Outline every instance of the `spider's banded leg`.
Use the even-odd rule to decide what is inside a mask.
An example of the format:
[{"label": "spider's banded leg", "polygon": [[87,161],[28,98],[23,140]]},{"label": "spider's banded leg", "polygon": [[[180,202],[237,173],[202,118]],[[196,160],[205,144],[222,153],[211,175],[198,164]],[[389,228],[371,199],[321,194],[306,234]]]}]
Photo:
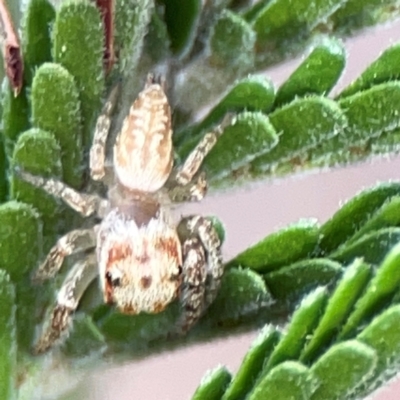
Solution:
[{"label": "spider's banded leg", "polygon": [[175,203],[190,202],[199,201],[203,199],[207,191],[207,183],[206,178],[204,173],[200,173],[194,182],[189,183],[188,185],[182,186],[174,186],[168,190],[169,197],[171,201]]},{"label": "spider's banded leg", "polygon": [[119,92],[120,86],[118,83],[111,91],[109,97],[104,105],[101,113],[97,120],[94,133],[92,145],[90,151],[90,174],[93,180],[101,180],[105,175],[106,142],[110,130],[111,120],[111,115],[116,104]]},{"label": "spider's banded leg", "polygon": [[39,339],[34,347],[34,353],[39,354],[48,350],[61,336],[65,332],[67,332],[71,324],[71,316],[78,306],[81,297],[91,282],[95,279],[98,274],[97,265],[95,254],[91,254],[83,260],[77,263],[71,270],[64,281],[58,294],[56,304],[52,312],[50,321],[44,330]]},{"label": "spider's banded leg", "polygon": [[221,123],[212,131],[206,134],[205,135],[189,155],[182,166],[178,170],[175,177],[176,184],[183,186],[188,184],[192,179],[199,169],[204,159],[214,146],[226,127],[232,124],[234,120],[234,114],[227,114]]},{"label": "spider's banded leg", "polygon": [[182,271],[183,275],[183,279],[180,297],[180,302],[182,306],[182,315],[177,327],[179,333],[185,333],[196,323],[202,314],[203,310],[206,276],[206,267],[205,269],[206,260],[204,251],[200,241],[198,238],[193,237],[186,240],[183,244],[183,266]]},{"label": "spider's banded leg", "polygon": [[46,259],[37,270],[33,278],[35,280],[43,280],[51,278],[58,272],[61,267],[65,257],[66,257],[77,252],[95,247],[96,243],[96,227],[89,229],[79,229],[68,232],[66,235],[62,236],[52,248],[46,258]]},{"label": "spider's banded leg", "polygon": [[14,169],[18,177],[22,180],[42,189],[51,195],[62,200],[73,209],[84,216],[89,216],[96,213],[100,216],[103,215],[108,203],[107,200],[100,198],[99,196],[81,193],[71,188],[62,182],[51,178],[45,178],[28,173],[19,169]]},{"label": "spider's banded leg", "polygon": [[189,230],[191,230],[200,240],[205,250],[207,262],[206,267],[207,278],[206,283],[205,301],[204,308],[206,308],[213,302],[217,295],[221,284],[221,280],[224,272],[224,268],[222,260],[221,246],[221,242],[215,229],[210,220],[200,216],[195,216],[188,219],[187,225]]}]

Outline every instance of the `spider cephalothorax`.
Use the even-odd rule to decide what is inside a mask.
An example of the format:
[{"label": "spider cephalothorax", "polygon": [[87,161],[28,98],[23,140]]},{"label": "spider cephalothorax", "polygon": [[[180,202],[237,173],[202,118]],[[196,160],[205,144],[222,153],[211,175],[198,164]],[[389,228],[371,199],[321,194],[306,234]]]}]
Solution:
[{"label": "spider cephalothorax", "polygon": [[[204,196],[206,189],[204,175],[198,172],[204,158],[211,149],[222,131],[222,125],[204,136],[182,166],[173,169],[173,151],[170,107],[162,86],[150,76],[143,90],[132,105],[114,145],[113,176],[106,200],[96,195],[79,193],[59,181],[41,178],[19,170],[21,178],[61,199],[78,212],[85,216],[95,214],[103,220],[92,228],[74,230],[60,238],[36,273],[36,281],[53,277],[60,268],[66,256],[84,250],[85,255],[69,272],[59,292],[50,323],[43,333],[35,347],[35,352],[45,352],[68,328],[71,314],[75,311],[82,295],[92,280],[99,276],[105,302],[115,304],[122,313],[137,314],[141,312],[158,313],[178,297],[182,305],[182,315],[177,327],[179,331],[187,331],[199,319],[203,312],[216,296],[223,272],[220,249],[220,240],[210,221],[199,216],[186,217],[177,225],[170,215],[170,204],[187,201],[198,201]],[[90,157],[90,169],[92,180],[102,180],[105,176],[105,150],[111,115],[116,96],[113,90],[97,122]],[[230,118],[223,123],[230,123]]]}]

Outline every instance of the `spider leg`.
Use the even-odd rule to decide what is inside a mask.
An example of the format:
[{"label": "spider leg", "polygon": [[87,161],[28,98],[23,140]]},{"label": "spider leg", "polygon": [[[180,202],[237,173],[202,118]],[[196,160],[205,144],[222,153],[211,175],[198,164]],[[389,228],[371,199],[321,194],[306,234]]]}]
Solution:
[{"label": "spider leg", "polygon": [[206,276],[205,263],[205,254],[199,239],[195,237],[193,237],[186,240],[183,245],[183,256],[184,260],[183,265],[183,280],[181,289],[180,300],[182,307],[182,315],[177,327],[179,332],[183,333],[189,331],[192,326],[196,323],[202,314],[204,301]]},{"label": "spider leg", "polygon": [[90,151],[90,174],[92,179],[96,181],[103,179],[105,175],[106,144],[111,124],[111,115],[116,104],[119,92],[120,86],[118,83],[111,91],[100,115],[97,120],[94,133],[92,145]]},{"label": "spider leg", "polygon": [[183,309],[183,313],[178,325],[178,329],[183,332],[188,331],[198,320],[206,309],[216,297],[220,286],[223,270],[221,251],[220,247],[221,243],[215,230],[210,221],[200,216],[196,216],[183,219],[180,228],[180,234],[188,237],[183,243],[183,279],[180,299]]},{"label": "spider leg", "polygon": [[96,195],[81,193],[71,188],[61,181],[51,178],[45,178],[31,174],[16,168],[14,170],[19,178],[37,187],[41,188],[49,194],[64,201],[66,204],[79,213],[84,216],[89,216],[95,213],[100,216],[104,215],[104,212],[108,205],[108,201]]},{"label": "spider leg", "polygon": [[39,281],[51,278],[58,272],[61,267],[65,257],[78,252],[92,248],[96,245],[96,231],[98,225],[90,229],[78,229],[69,232],[60,238],[50,251],[45,260],[36,271],[33,279]]},{"label": "spider leg", "polygon": [[207,191],[207,183],[205,173],[200,173],[195,181],[183,186],[176,185],[169,189],[168,190],[169,197],[173,203],[177,203],[188,202],[199,201],[203,199]]},{"label": "spider leg", "polygon": [[183,164],[178,170],[175,176],[175,182],[179,185],[184,186],[191,182],[194,176],[198,171],[204,159],[214,146],[226,127],[230,125],[234,120],[235,116],[232,114],[227,114],[220,124],[214,128],[214,130],[205,134],[201,140],[189,155]]},{"label": "spider leg", "polygon": [[34,347],[33,351],[36,354],[44,353],[60,338],[63,333],[67,333],[71,324],[71,316],[78,306],[81,297],[91,282],[95,279],[98,274],[97,264],[95,255],[93,252],[83,260],[75,264],[64,281],[58,294],[56,304],[51,314],[51,318]]},{"label": "spider leg", "polygon": [[215,300],[221,284],[221,280],[224,272],[224,268],[222,260],[221,246],[221,242],[217,233],[210,220],[200,216],[194,216],[188,220],[188,225],[189,229],[196,233],[200,240],[207,256],[206,271],[207,274],[205,300],[205,309]]}]

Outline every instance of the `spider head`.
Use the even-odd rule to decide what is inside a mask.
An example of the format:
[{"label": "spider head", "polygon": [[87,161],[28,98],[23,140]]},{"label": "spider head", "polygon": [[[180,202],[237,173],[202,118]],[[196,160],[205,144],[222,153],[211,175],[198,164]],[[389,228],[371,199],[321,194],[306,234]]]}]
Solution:
[{"label": "spider head", "polygon": [[100,241],[98,249],[101,278],[105,302],[116,305],[122,313],[137,314],[141,312],[154,313],[160,312],[177,297],[182,279],[182,258],[181,245],[176,231],[159,218],[153,218],[145,225],[138,227],[133,219],[121,220],[119,224],[114,224],[112,231],[108,230],[105,235],[100,234]]}]

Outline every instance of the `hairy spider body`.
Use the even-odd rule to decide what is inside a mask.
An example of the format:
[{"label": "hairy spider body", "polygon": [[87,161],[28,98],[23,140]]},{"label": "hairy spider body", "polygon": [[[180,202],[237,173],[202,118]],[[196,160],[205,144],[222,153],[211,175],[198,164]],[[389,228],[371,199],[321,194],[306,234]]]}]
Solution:
[{"label": "hairy spider body", "polygon": [[177,297],[181,283],[182,255],[181,245],[175,228],[164,212],[159,212],[149,220],[138,223],[136,219],[128,214],[122,213],[116,208],[111,211],[103,221],[99,229],[97,244],[97,257],[105,303],[114,304],[124,313],[137,314],[141,312],[158,313]]},{"label": "hairy spider body", "polygon": [[[220,240],[210,221],[199,216],[186,217],[177,225],[171,216],[170,207],[173,202],[198,201],[205,195],[206,185],[204,175],[198,172],[204,158],[214,145],[224,126],[232,121],[232,117],[227,118],[213,132],[206,134],[181,167],[173,169],[173,151],[170,107],[162,86],[150,76],[143,90],[132,105],[114,145],[113,160],[114,177],[106,200],[97,195],[80,193],[53,179],[46,179],[21,171],[17,171],[22,179],[42,188],[51,195],[60,198],[75,210],[86,216],[96,213],[103,221],[90,229],[76,229],[60,238],[36,273],[35,279],[40,281],[52,277],[59,271],[66,256],[85,250],[86,256],[74,265],[67,275],[59,291],[51,319],[35,346],[34,352],[40,353],[49,349],[69,327],[72,314],[78,306],[80,298],[92,280],[99,276],[105,302],[116,305],[121,312],[129,314],[162,312],[174,299],[179,298],[182,308],[181,317],[177,324],[177,332],[185,332],[193,326],[216,296],[223,273]],[[105,176],[105,155],[106,141],[111,123],[111,115],[116,99],[116,90],[113,90],[97,122],[90,154],[90,169],[92,180],[102,180]]]}]

